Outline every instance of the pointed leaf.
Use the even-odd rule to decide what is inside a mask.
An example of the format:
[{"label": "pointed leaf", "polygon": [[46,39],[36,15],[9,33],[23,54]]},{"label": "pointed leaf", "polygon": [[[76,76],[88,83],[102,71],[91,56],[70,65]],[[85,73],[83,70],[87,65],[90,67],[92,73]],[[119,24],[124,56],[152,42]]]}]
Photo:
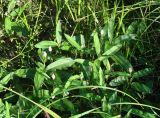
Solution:
[{"label": "pointed leaf", "polygon": [[154,69],[152,68],[145,68],[145,69],[138,71],[134,73],[133,73],[132,77],[134,78],[138,78],[146,76],[152,73]]},{"label": "pointed leaf", "polygon": [[5,29],[8,34],[12,32],[11,31],[12,22],[9,17],[6,17],[5,20]]},{"label": "pointed leaf", "polygon": [[131,86],[131,87],[137,91],[145,93],[151,93],[152,92],[152,88],[151,88],[148,86],[144,84],[136,82],[133,82]]},{"label": "pointed leaf", "polygon": [[115,24],[115,20],[113,16],[112,17],[108,19],[108,36],[111,43],[112,41],[114,32],[115,26],[114,22]]},{"label": "pointed leaf", "polygon": [[111,55],[120,50],[122,46],[121,44],[113,46],[105,52],[102,54],[106,56]]},{"label": "pointed leaf", "polygon": [[126,34],[135,34],[137,30],[138,26],[138,22],[136,21],[135,21],[131,23],[128,28],[126,32]]},{"label": "pointed leaf", "polygon": [[99,77],[100,81],[99,79],[99,84],[100,86],[104,86],[105,84],[104,76],[102,68],[100,66],[99,71]]},{"label": "pointed leaf", "polygon": [[111,80],[109,84],[111,86],[118,86],[124,84],[126,82],[127,83],[128,78],[124,76],[120,76],[116,78]]},{"label": "pointed leaf", "polygon": [[37,48],[43,48],[56,47],[57,45],[57,43],[53,41],[42,41],[38,43],[34,46]]},{"label": "pointed leaf", "polygon": [[0,79],[0,84],[5,85],[12,79],[13,79],[14,73],[15,72],[12,72],[7,75],[1,80]]},{"label": "pointed leaf", "polygon": [[66,38],[71,45],[79,50],[81,50],[81,46],[78,44],[74,38],[66,34],[64,34]]},{"label": "pointed leaf", "polygon": [[11,0],[8,5],[8,11],[7,12],[9,13],[14,9],[16,4],[16,0]]},{"label": "pointed leaf", "polygon": [[22,78],[33,78],[36,70],[34,69],[29,68],[27,69],[19,69],[15,71],[15,75]]},{"label": "pointed leaf", "polygon": [[58,69],[60,69],[72,66],[75,62],[72,58],[64,58],[60,59],[48,65],[46,68],[47,71],[53,69],[53,70]]},{"label": "pointed leaf", "polygon": [[133,70],[133,68],[131,64],[125,57],[118,53],[116,53],[116,54],[111,56],[112,59],[122,67],[127,70],[127,71],[131,73]]},{"label": "pointed leaf", "polygon": [[97,56],[99,56],[101,52],[101,48],[100,41],[98,35],[99,34],[95,31],[92,35],[93,35],[94,41],[94,45],[96,52]]},{"label": "pointed leaf", "polygon": [[61,23],[59,19],[56,27],[56,39],[58,44],[60,44],[62,40],[62,34]]},{"label": "pointed leaf", "polygon": [[41,73],[37,71],[35,74],[34,81],[35,87],[37,90],[40,89],[40,88],[42,85],[45,78]]}]

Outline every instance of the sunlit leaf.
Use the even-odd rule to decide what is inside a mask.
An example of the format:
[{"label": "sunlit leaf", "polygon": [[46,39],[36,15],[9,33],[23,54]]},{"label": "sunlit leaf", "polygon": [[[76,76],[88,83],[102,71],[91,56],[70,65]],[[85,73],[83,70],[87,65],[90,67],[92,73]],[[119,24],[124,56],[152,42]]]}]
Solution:
[{"label": "sunlit leaf", "polygon": [[61,23],[59,19],[58,22],[56,26],[56,39],[58,44],[60,44],[62,40],[62,34]]},{"label": "sunlit leaf", "polygon": [[16,0],[11,0],[8,5],[8,13],[9,13],[14,9],[16,4]]},{"label": "sunlit leaf", "polygon": [[38,43],[34,46],[37,48],[43,48],[56,47],[57,45],[57,43],[53,41],[42,41]]},{"label": "sunlit leaf", "polygon": [[12,21],[11,21],[9,17],[6,17],[5,20],[5,28],[6,32],[10,34],[11,32]]},{"label": "sunlit leaf", "polygon": [[93,32],[92,36],[93,34],[94,44],[94,45],[96,52],[97,55],[99,56],[101,52],[101,47],[100,40],[98,36],[98,34],[95,30],[95,32]]},{"label": "sunlit leaf", "polygon": [[61,69],[72,66],[75,62],[72,58],[63,58],[61,59],[60,59],[50,64],[46,67],[46,70],[52,70],[50,69],[56,70],[57,69]]},{"label": "sunlit leaf", "polygon": [[115,20],[113,16],[110,18],[108,18],[108,36],[111,43],[112,41],[115,27]]},{"label": "sunlit leaf", "polygon": [[6,85],[12,78],[13,80],[14,72],[12,72],[10,73],[4,77],[4,78],[0,80],[0,84]]},{"label": "sunlit leaf", "polygon": [[120,76],[116,78],[111,80],[109,84],[111,86],[117,86],[127,83],[128,78],[124,76]]},{"label": "sunlit leaf", "polygon": [[34,79],[35,88],[38,90],[39,88],[40,90],[40,88],[43,84],[44,79],[45,79],[44,75],[41,75],[43,74],[37,71],[35,74]]},{"label": "sunlit leaf", "polygon": [[116,52],[121,49],[122,45],[120,44],[118,45],[113,46],[102,54],[102,55],[107,56],[114,54]]},{"label": "sunlit leaf", "polygon": [[81,50],[81,46],[76,42],[75,38],[72,37],[66,34],[64,34],[66,38],[71,45],[79,50]]}]

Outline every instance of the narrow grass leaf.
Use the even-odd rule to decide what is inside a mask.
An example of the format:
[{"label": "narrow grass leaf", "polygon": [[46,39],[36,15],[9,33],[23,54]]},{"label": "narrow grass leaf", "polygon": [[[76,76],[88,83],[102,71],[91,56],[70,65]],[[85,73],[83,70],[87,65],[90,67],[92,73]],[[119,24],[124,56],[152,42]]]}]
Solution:
[{"label": "narrow grass leaf", "polygon": [[99,107],[97,108],[95,108],[84,112],[80,114],[75,115],[68,118],[79,118],[88,114],[92,113],[92,112],[97,110],[101,108]]},{"label": "narrow grass leaf", "polygon": [[29,101],[37,106],[43,110],[48,113],[54,118],[62,118],[60,116],[51,110],[44,106],[35,102],[32,100],[17,92],[4,86],[1,84],[0,85],[0,89],[3,88],[21,97]]}]

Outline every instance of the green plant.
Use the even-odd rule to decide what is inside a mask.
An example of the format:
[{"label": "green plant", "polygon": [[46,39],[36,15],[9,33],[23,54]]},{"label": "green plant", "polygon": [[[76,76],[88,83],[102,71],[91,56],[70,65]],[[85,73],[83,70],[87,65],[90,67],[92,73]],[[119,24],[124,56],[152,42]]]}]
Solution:
[{"label": "green plant", "polygon": [[[150,75],[157,71],[157,66],[146,56],[150,51],[153,58],[152,52],[156,49],[149,49],[152,44],[152,40],[148,29],[152,31],[153,24],[158,22],[159,16],[155,15],[159,9],[159,2],[155,1],[135,1],[130,5],[125,1],[114,1],[103,0],[99,1],[95,0],[91,1],[82,0],[64,1],[55,0],[45,1],[30,1],[17,3],[17,0],[9,0],[5,2],[1,0],[1,13],[1,20],[3,24],[1,28],[2,33],[1,38],[2,38],[1,45],[4,50],[1,61],[0,76],[0,107],[1,117],[13,117],[17,118],[25,117],[29,118],[44,117],[53,117],[57,118],[61,117],[72,118],[87,117],[118,118],[123,117],[128,118],[132,117],[151,118],[159,117],[159,103],[152,101],[155,93],[155,82],[159,82],[159,80],[150,79]],[[10,43],[5,42],[6,38]],[[159,94],[155,96],[159,99]],[[140,67],[136,66],[140,63]],[[5,56],[5,53],[10,54]]]}]

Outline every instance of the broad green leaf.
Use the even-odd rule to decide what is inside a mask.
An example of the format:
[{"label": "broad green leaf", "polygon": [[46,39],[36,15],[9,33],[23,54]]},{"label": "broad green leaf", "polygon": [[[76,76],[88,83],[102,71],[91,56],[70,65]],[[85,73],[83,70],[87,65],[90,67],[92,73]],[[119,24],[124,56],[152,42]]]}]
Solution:
[{"label": "broad green leaf", "polygon": [[57,45],[57,43],[53,41],[42,41],[38,43],[34,46],[37,48],[43,48],[56,47]]},{"label": "broad green leaf", "polygon": [[111,71],[111,65],[109,60],[108,59],[104,59],[103,62],[103,63],[105,66],[107,70],[107,71]]},{"label": "broad green leaf", "polygon": [[66,34],[64,34],[69,43],[74,47],[79,50],[81,50],[81,46],[76,42],[75,38],[72,37]]},{"label": "broad green leaf", "polygon": [[107,56],[112,55],[116,52],[120,50],[122,46],[123,45],[120,44],[113,46],[102,54],[102,55]]},{"label": "broad green leaf", "polygon": [[16,4],[16,0],[11,0],[8,5],[8,13],[9,13],[14,9]]},{"label": "broad green leaf", "polygon": [[5,104],[6,112],[6,117],[4,118],[11,118],[10,114],[10,110],[11,106],[6,100]]},{"label": "broad green leaf", "polygon": [[146,76],[152,73],[154,69],[152,68],[145,68],[145,69],[138,71],[134,73],[133,73],[132,77],[134,78],[138,78]]},{"label": "broad green leaf", "polygon": [[[0,118],[5,118],[6,114],[5,106],[4,103],[3,104],[1,97],[0,99]],[[0,87],[0,89],[1,89],[1,88]]]},{"label": "broad green leaf", "polygon": [[152,92],[152,88],[151,88],[148,86],[144,84],[136,82],[133,82],[131,85],[132,88],[137,91],[144,93],[151,93]]},{"label": "broad green leaf", "polygon": [[114,76],[121,76],[130,77],[132,75],[130,73],[124,72],[112,72],[111,75]]},{"label": "broad green leaf", "polygon": [[113,93],[109,98],[109,103],[113,103],[118,101],[117,96],[117,92],[113,92]]},{"label": "broad green leaf", "polygon": [[136,35],[134,34],[124,34],[126,35],[121,35],[115,39],[115,44],[119,44],[125,42],[133,40],[136,40]]},{"label": "broad green leaf", "polygon": [[19,69],[15,71],[15,75],[22,78],[33,78],[35,73],[35,70],[30,68],[26,69]]},{"label": "broad green leaf", "polygon": [[41,98],[50,98],[49,90],[43,89],[39,89],[41,90],[36,91],[35,96]]},{"label": "broad green leaf", "polygon": [[26,2],[28,3],[24,3],[26,4],[21,7],[19,7],[15,9],[12,11],[11,10],[10,16],[14,17],[18,15],[18,16],[22,16],[21,15],[24,11],[29,5],[30,2]]},{"label": "broad green leaf", "polygon": [[59,19],[56,27],[56,39],[58,44],[60,44],[62,40],[62,34],[61,23]]},{"label": "broad green leaf", "polygon": [[101,35],[103,38],[108,37],[108,24],[105,24],[105,25],[101,31]]},{"label": "broad green leaf", "polygon": [[143,35],[141,34],[144,33],[147,29],[147,27],[145,22],[143,21],[141,21],[138,25],[137,32],[135,33],[139,36]]},{"label": "broad green leaf", "polygon": [[102,100],[102,111],[104,111],[108,112],[110,108],[111,107],[107,101],[106,97],[104,96]]},{"label": "broad green leaf", "polygon": [[118,53],[116,53],[116,54],[111,56],[112,59],[122,67],[127,70],[127,71],[131,73],[133,70],[133,68],[131,64],[125,57]]},{"label": "broad green leaf", "polygon": [[115,26],[114,22],[115,24],[115,20],[113,16],[110,18],[108,18],[108,36],[111,43],[113,38]]},{"label": "broad green leaf", "polygon": [[139,23],[136,21],[135,21],[131,23],[126,31],[126,34],[135,34],[137,30],[138,26]]},{"label": "broad green leaf", "polygon": [[5,85],[12,79],[13,79],[14,73],[15,72],[12,72],[7,75],[1,80],[0,79],[0,84]]},{"label": "broad green leaf", "polygon": [[39,90],[43,84],[44,79],[45,79],[44,75],[43,75],[39,72],[37,71],[35,74],[34,79],[34,83],[36,90]]},{"label": "broad green leaf", "polygon": [[81,34],[80,37],[81,43],[81,47],[82,49],[86,47],[85,44],[85,40],[84,35]]},{"label": "broad green leaf", "polygon": [[26,27],[24,27],[26,26],[21,23],[13,22],[12,22],[11,26],[11,30],[15,32],[19,37],[26,36],[24,37],[28,36],[29,33]]},{"label": "broad green leaf", "polygon": [[72,58],[63,58],[61,59],[60,59],[48,65],[46,68],[47,71],[53,69],[53,70],[60,69],[72,66],[75,62]]},{"label": "broad green leaf", "polygon": [[72,84],[73,81],[79,79],[81,77],[78,75],[73,75],[75,76],[71,76],[66,83],[64,87],[65,89],[69,88]]},{"label": "broad green leaf", "polygon": [[9,17],[6,17],[5,20],[5,29],[8,34],[12,33],[11,32],[12,21],[11,21]]},{"label": "broad green leaf", "polygon": [[99,69],[100,65],[98,61],[96,59],[93,64],[93,79],[95,84],[99,84],[99,79],[98,81],[99,75]]},{"label": "broad green leaf", "polygon": [[94,45],[97,56],[99,56],[101,52],[101,47],[100,40],[99,39],[98,34],[95,30],[95,32],[93,32],[92,36],[93,34],[94,44]]},{"label": "broad green leaf", "polygon": [[117,86],[127,83],[128,78],[124,76],[120,76],[116,78],[111,80],[109,84],[111,86]]},{"label": "broad green leaf", "polygon": [[75,62],[76,62],[85,66],[86,65],[92,66],[94,64],[92,62],[84,59],[77,58],[76,60],[75,58]]},{"label": "broad green leaf", "polygon": [[67,42],[62,42],[61,47],[60,45],[60,49],[65,51],[69,51],[71,47],[69,43]]},{"label": "broad green leaf", "polygon": [[156,116],[153,116],[155,115],[148,112],[144,112],[141,110],[137,109],[133,108],[135,109],[132,109],[131,113],[142,118],[156,118]]},{"label": "broad green leaf", "polygon": [[104,76],[102,68],[100,66],[99,71],[99,84],[100,86],[104,86],[105,84]]},{"label": "broad green leaf", "polygon": [[76,112],[75,111],[74,104],[70,101],[68,99],[64,99],[63,102],[64,106],[66,110],[71,112],[72,113]]}]

